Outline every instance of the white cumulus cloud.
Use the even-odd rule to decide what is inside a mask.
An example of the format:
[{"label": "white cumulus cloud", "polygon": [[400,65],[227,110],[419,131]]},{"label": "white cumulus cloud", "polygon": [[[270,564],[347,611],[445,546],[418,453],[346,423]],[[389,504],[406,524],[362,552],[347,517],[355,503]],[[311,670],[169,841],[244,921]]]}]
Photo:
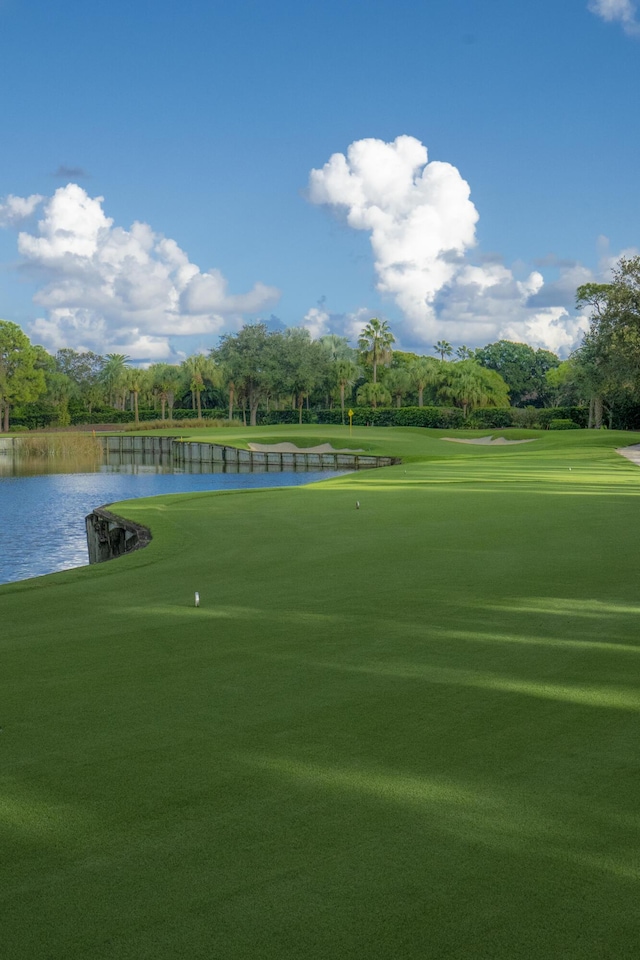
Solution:
[{"label": "white cumulus cloud", "polygon": [[0,202],[0,227],[17,226],[32,215],[37,207],[44,198],[38,194],[34,194],[26,198],[10,195]]},{"label": "white cumulus cloud", "polygon": [[635,35],[640,35],[640,23],[637,18],[637,4],[631,0],[590,0],[588,7],[589,11],[600,17],[607,22],[616,22],[620,23],[628,34]]},{"label": "white cumulus cloud", "polygon": [[536,307],[532,302],[544,288],[544,277],[537,270],[519,279],[511,269],[499,262],[472,262],[478,213],[470,197],[470,187],[452,164],[429,160],[427,147],[411,136],[400,136],[390,144],[373,138],[353,142],[345,154],[335,153],[322,168],[310,171],[309,198],[313,204],[328,206],[352,228],[369,232],[379,293],[391,297],[404,316],[401,339],[404,346],[429,347],[441,336],[458,343],[481,344],[500,337],[525,340],[550,349],[569,349],[580,337],[581,328],[562,303]]},{"label": "white cumulus cloud", "polygon": [[42,215],[33,231],[24,230],[18,234],[18,249],[24,265],[41,284],[33,300],[45,309],[46,315],[34,322],[30,333],[51,350],[66,346],[102,352],[123,352],[135,359],[157,360],[171,356],[169,337],[193,335],[211,335],[240,325],[244,314],[257,312],[278,299],[279,291],[258,282],[248,294],[230,295],[225,278],[216,268],[203,274],[176,242],[153,231],[147,223],[135,222],[128,230],[117,225],[103,211],[103,197],[90,197],[82,187],[72,183],[58,189],[50,199],[8,197],[0,209],[9,211],[3,222],[14,223],[33,213],[38,204],[43,203]]}]

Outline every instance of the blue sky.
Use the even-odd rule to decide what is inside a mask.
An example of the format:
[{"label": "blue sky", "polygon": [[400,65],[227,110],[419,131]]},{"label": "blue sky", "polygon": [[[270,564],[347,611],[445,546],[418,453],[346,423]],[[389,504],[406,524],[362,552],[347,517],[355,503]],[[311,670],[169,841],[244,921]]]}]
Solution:
[{"label": "blue sky", "polygon": [[170,359],[214,345],[220,332],[236,330],[242,322],[274,316],[285,325],[307,324],[315,335],[333,331],[354,337],[363,321],[376,314],[389,320],[403,347],[427,353],[440,337],[474,346],[504,336],[567,353],[585,326],[572,307],[576,284],[605,276],[619,255],[638,246],[640,130],[635,119],[640,73],[640,39],[633,0],[571,0],[516,3],[511,0],[326,0],[322,5],[285,2],[124,2],[0,0],[0,225],[0,316],[20,323],[36,342],[127,353],[139,361]]}]

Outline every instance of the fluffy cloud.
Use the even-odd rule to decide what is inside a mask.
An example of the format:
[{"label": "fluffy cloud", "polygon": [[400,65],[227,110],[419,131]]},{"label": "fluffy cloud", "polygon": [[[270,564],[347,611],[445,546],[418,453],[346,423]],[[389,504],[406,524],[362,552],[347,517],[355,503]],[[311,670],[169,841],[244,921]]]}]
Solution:
[{"label": "fluffy cloud", "polygon": [[427,148],[413,137],[402,136],[390,143],[369,139],[353,142],[345,154],[334,154],[322,168],[310,171],[309,198],[312,203],[329,206],[352,228],[369,232],[379,292],[392,298],[403,314],[402,343],[420,349],[442,336],[459,343],[479,344],[500,337],[523,340],[552,349],[568,349],[579,339],[585,322],[570,315],[563,302],[536,304],[544,288],[544,278],[537,270],[521,278],[499,261],[473,262],[471,254],[476,244],[477,211],[470,198],[470,187],[453,165],[428,159]]},{"label": "fluffy cloud", "polygon": [[428,162],[427,148],[413,137],[400,136],[392,144],[369,138],[352,143],[346,155],[334,154],[321,170],[311,170],[309,186],[309,199],[316,204],[325,204],[344,211],[349,227],[369,232],[380,293],[392,295],[406,317],[417,326],[428,324],[433,317],[433,303],[436,295],[455,275],[460,258],[475,242],[475,225],[479,216],[470,198],[470,189],[455,167],[446,163]]},{"label": "fluffy cloud", "polygon": [[[42,283],[34,299],[47,313],[33,324],[31,334],[50,349],[68,346],[100,352],[125,352],[136,360],[157,360],[171,356],[169,337],[216,334],[224,328],[236,328],[242,321],[242,314],[257,312],[280,297],[277,289],[257,283],[248,294],[232,295],[222,274],[215,268],[203,274],[174,241],[157,234],[145,223],[135,222],[127,231],[104,214],[102,197],[91,198],[82,187],[72,183],[57,190],[45,203],[36,230],[19,232],[18,247],[25,268]],[[32,213],[43,197],[23,198],[9,197],[0,208],[6,223],[14,223]]]},{"label": "fluffy cloud", "polygon": [[371,312],[366,306],[349,313],[330,313],[322,306],[310,308],[299,326],[306,327],[314,340],[328,334],[335,334],[346,338],[350,341],[355,342],[372,316]]},{"label": "fluffy cloud", "polygon": [[0,204],[0,227],[16,226],[33,215],[34,211],[44,198],[41,195],[35,194],[25,198],[9,195]]},{"label": "fluffy cloud", "polygon": [[621,24],[626,32],[631,35],[640,35],[640,23],[637,18],[637,4],[631,0],[590,0],[588,7],[589,11],[600,17],[607,22],[617,22]]}]

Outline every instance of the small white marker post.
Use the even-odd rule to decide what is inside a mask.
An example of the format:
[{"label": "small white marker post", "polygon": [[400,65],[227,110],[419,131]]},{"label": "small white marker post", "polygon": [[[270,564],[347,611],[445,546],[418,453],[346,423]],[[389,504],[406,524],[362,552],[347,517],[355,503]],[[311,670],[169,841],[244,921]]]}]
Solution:
[{"label": "small white marker post", "polygon": [[199,607],[200,603],[200,599],[199,592],[196,591],[195,594],[195,607]]}]

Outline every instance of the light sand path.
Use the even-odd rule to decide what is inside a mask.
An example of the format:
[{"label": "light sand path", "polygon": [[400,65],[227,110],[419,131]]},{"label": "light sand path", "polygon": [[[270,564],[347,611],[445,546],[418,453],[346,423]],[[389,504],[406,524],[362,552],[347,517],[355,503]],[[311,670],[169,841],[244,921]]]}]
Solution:
[{"label": "light sand path", "polygon": [[633,445],[622,448],[617,448],[615,451],[640,467],[640,444]]},{"label": "light sand path", "polygon": [[328,443],[311,447],[299,447],[289,442],[283,442],[275,444],[268,444],[248,443],[250,450],[257,452],[294,453],[363,453],[363,450],[339,449],[335,449]]},{"label": "light sand path", "polygon": [[511,445],[535,442],[536,438],[517,440],[508,440],[502,437],[492,439],[492,435],[476,439],[450,438],[440,438],[449,442],[454,442],[466,444],[483,445]]}]

